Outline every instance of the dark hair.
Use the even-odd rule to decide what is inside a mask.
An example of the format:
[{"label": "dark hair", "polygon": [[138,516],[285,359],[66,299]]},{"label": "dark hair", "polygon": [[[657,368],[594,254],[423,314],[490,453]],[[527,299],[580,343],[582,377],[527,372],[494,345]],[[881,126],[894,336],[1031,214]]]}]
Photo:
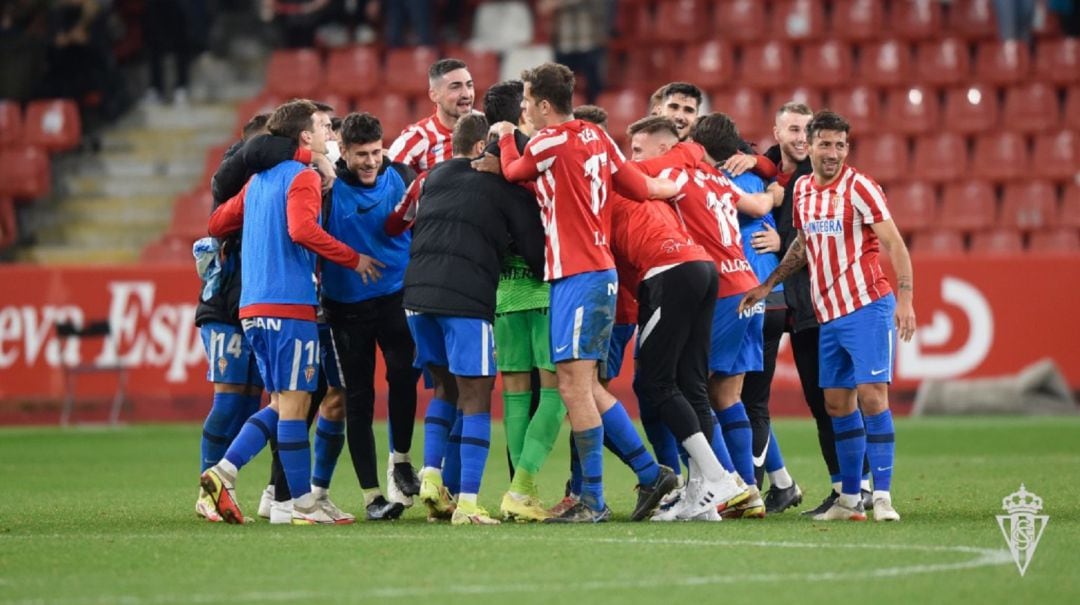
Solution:
[{"label": "dark hair", "polygon": [[346,116],[342,122],[341,141],[343,146],[354,144],[364,144],[381,141],[383,137],[383,131],[380,121],[370,113],[358,113],[354,112]]},{"label": "dark hair", "polygon": [[453,58],[445,58],[437,61],[431,65],[428,72],[429,82],[433,84],[436,80],[449,73],[458,69],[467,69],[466,62]]},{"label": "dark hair", "polygon": [[521,104],[524,88],[524,84],[519,80],[506,80],[495,84],[488,89],[483,98],[484,115],[491,125],[502,121],[510,122],[516,125],[519,123],[522,111]]},{"label": "dark hair", "polygon": [[703,94],[700,88],[693,84],[686,82],[672,82],[663,87],[660,92],[659,100],[662,104],[662,100],[675,94],[680,94],[695,99],[699,107],[703,100]]},{"label": "dark hair", "polygon": [[807,138],[808,142],[812,142],[815,134],[820,131],[827,130],[841,132],[850,135],[850,125],[843,117],[836,113],[826,109],[816,113],[807,125]]},{"label": "dark hair", "polygon": [[703,146],[708,154],[714,161],[721,162],[735,154],[739,147],[741,139],[734,121],[724,113],[712,113],[698,118],[691,130],[690,138]]},{"label": "dark hair", "polygon": [[587,104],[575,107],[572,112],[575,119],[583,120],[600,126],[606,129],[608,117],[607,111],[601,107]]},{"label": "dark hair", "polygon": [[318,111],[330,114],[334,113],[334,107],[326,103],[318,101],[312,101]]},{"label": "dark hair", "polygon": [[573,72],[567,67],[561,64],[546,62],[537,67],[522,71],[522,80],[529,85],[531,94],[537,103],[546,100],[552,105],[555,111],[561,114],[572,114],[573,96],[575,81]]},{"label": "dark hair", "polygon": [[302,99],[296,99],[282,104],[275,109],[268,120],[267,127],[270,133],[279,136],[294,140],[298,138],[302,131],[313,131],[314,127],[313,116],[318,110],[315,104],[310,101]]},{"label": "dark hair", "polygon": [[263,113],[256,114],[242,127],[242,139],[246,140],[257,134],[266,130],[266,126],[271,114],[265,112]]},{"label": "dark hair", "polygon": [[812,116],[813,112],[807,104],[794,101],[790,101],[783,104],[777,111],[776,115],[779,116],[785,113],[791,113],[801,115],[808,115]]},{"label": "dark hair", "polygon": [[335,132],[340,132],[343,122],[343,118],[337,116],[331,117],[331,129]]},{"label": "dark hair", "polygon": [[488,122],[484,116],[479,114],[470,114],[459,119],[453,130],[452,138],[453,154],[459,156],[469,153],[477,142],[487,140],[489,127]]},{"label": "dark hair", "polygon": [[650,116],[638,120],[629,126],[627,132],[629,137],[642,133],[649,134],[666,133],[677,139],[678,135],[677,129],[673,121],[668,118],[659,116]]}]

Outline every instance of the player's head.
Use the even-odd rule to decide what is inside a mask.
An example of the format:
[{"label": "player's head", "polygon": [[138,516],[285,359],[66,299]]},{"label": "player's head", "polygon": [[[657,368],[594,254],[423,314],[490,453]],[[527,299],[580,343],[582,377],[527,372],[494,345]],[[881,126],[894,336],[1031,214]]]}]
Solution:
[{"label": "player's head", "polygon": [[285,103],[277,107],[272,113],[267,123],[268,130],[272,134],[297,141],[302,147],[309,148],[315,152],[325,154],[327,150],[326,143],[331,134],[329,117],[325,112],[319,111],[315,104],[308,100],[302,99],[297,99]]},{"label": "player's head", "polygon": [[253,116],[244,126],[242,130],[242,139],[246,141],[251,138],[260,134],[265,134],[269,132],[267,128],[267,123],[270,117],[271,113],[260,113]]},{"label": "player's head", "polygon": [[647,160],[662,155],[679,143],[679,139],[675,123],[668,118],[660,116],[650,116],[637,121],[630,125],[628,129],[631,145],[632,161],[638,161]]},{"label": "player's head", "polygon": [[583,120],[597,125],[606,131],[607,127],[608,113],[602,108],[595,105],[581,105],[573,109],[572,113],[575,119]]},{"label": "player's head", "polygon": [[661,89],[659,106],[656,115],[667,117],[674,121],[680,138],[685,139],[688,135],[697,118],[703,98],[703,92],[696,86],[686,82],[672,82]]},{"label": "player's head", "polygon": [[429,68],[429,98],[437,107],[437,111],[450,121],[454,121],[471,112],[474,100],[474,86],[472,77],[463,61],[447,57],[436,62]]},{"label": "player's head", "polygon": [[813,115],[812,109],[804,103],[788,102],[781,106],[776,114],[773,131],[774,137],[780,147],[780,151],[784,157],[798,163],[807,157],[807,144],[806,127]]},{"label": "player's head", "polygon": [[499,122],[506,121],[520,126],[522,120],[522,100],[524,85],[520,80],[506,80],[495,84],[488,89],[483,97],[484,115],[488,122],[493,125]]},{"label": "player's head", "polygon": [[380,121],[374,116],[368,113],[354,113],[348,115],[342,122],[341,135],[343,154],[347,169],[364,185],[374,185],[383,161],[383,131]]},{"label": "player's head", "polygon": [[849,148],[848,137],[850,130],[850,126],[843,117],[836,113],[826,110],[816,112],[807,126],[807,138],[809,146],[809,155],[815,176],[819,181],[829,182],[837,176],[845,163]]},{"label": "player's head", "polygon": [[487,138],[489,127],[488,120],[481,114],[470,114],[460,118],[454,128],[452,136],[453,153],[455,157],[477,157],[482,154]]},{"label": "player's head", "polygon": [[648,115],[655,116],[660,114],[660,109],[664,94],[667,85],[663,85],[653,92],[649,99],[648,105],[649,109]]},{"label": "player's head", "polygon": [[734,121],[728,116],[722,113],[712,113],[698,118],[691,131],[690,138],[702,146],[713,162],[723,162],[738,150],[741,140]]},{"label": "player's head", "polygon": [[549,62],[522,72],[522,79],[525,84],[523,99],[523,108],[525,117],[536,131],[550,125],[554,125],[562,117],[572,115],[573,95],[575,80],[573,72],[564,65]]}]

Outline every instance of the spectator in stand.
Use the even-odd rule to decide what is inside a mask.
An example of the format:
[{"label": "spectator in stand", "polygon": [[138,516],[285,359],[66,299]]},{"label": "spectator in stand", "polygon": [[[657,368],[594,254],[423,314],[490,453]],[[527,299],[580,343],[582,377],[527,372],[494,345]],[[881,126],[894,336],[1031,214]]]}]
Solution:
[{"label": "spectator in stand", "polygon": [[552,36],[556,63],[562,64],[586,78],[586,101],[592,105],[605,87],[603,68],[611,24],[609,0],[541,0],[536,7],[542,18],[553,19]]},{"label": "spectator in stand", "polygon": [[147,0],[143,16],[143,28],[150,73],[150,87],[143,98],[147,103],[156,104],[166,98],[165,71],[164,66],[166,57],[171,54],[175,63],[175,78],[172,100],[179,106],[185,106],[189,99],[189,82],[190,66],[198,50],[197,37],[207,30],[205,0]]},{"label": "spectator in stand", "polygon": [[998,24],[1000,37],[1007,42],[1030,42],[1032,32],[1034,17],[1035,0],[994,0],[994,6]]},{"label": "spectator in stand", "polygon": [[264,21],[271,22],[277,27],[280,38],[280,45],[285,48],[304,48],[314,46],[316,30],[323,20],[331,4],[331,0],[261,0],[260,15]]},{"label": "spectator in stand", "polygon": [[1048,0],[1048,8],[1050,12],[1057,14],[1063,32],[1067,37],[1074,38],[1080,36],[1080,0]]},{"label": "spectator in stand", "polygon": [[435,46],[434,26],[432,19],[434,4],[433,0],[383,0],[383,9],[385,16],[385,38],[387,46],[391,48],[398,48],[406,45],[406,26],[411,27],[417,44],[421,46]]},{"label": "spectator in stand", "polygon": [[45,69],[47,46],[48,20],[48,11],[45,2],[38,0],[12,0],[0,3],[0,98],[22,100],[31,99],[35,87]]}]

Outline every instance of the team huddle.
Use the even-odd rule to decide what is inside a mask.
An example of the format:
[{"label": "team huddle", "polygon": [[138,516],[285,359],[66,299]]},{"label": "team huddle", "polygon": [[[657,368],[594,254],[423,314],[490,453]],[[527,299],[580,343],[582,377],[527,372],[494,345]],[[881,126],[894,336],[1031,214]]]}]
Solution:
[{"label": "team huddle", "polygon": [[[846,164],[849,126],[840,115],[789,102],[778,109],[774,131],[778,145],[759,156],[740,138],[736,124],[723,113],[699,115],[704,94],[692,83],[673,82],[653,93],[649,115],[629,126],[629,157],[608,135],[603,108],[573,105],[574,75],[566,66],[547,62],[488,89],[476,113],[474,84],[465,62],[443,58],[428,70],[434,114],[408,127],[384,152],[382,124],[368,112],[333,118],[333,107],[296,99],[253,119],[214,177],[210,236],[195,246],[203,283],[198,315],[216,394],[204,426],[198,514],[210,521],[246,522],[233,492],[239,470],[269,444],[275,459],[257,514],[280,524],[349,524],[357,519],[331,502],[328,488],[346,440],[370,520],[396,519],[418,499],[427,509],[429,521],[487,525],[501,522],[596,523],[612,516],[603,494],[605,447],[637,477],[637,499],[630,520],[674,521],[761,518],[801,504],[803,493],[786,470],[767,406],[780,336],[789,330],[806,400],[814,416],[834,491],[810,514],[816,520],[899,520],[890,495],[895,439],[888,399],[896,337],[909,340],[915,331],[911,261],[877,183]],[[492,394],[500,372],[510,480],[495,516],[476,502],[490,450]],[[535,481],[569,417],[571,459],[564,499],[546,508]],[[380,489],[374,433],[376,347],[382,351],[388,385],[389,445],[385,495]],[[625,407],[608,389],[635,334],[633,389],[649,446],[641,439]],[[424,417],[423,460],[417,473],[410,454],[420,377],[433,393]],[[896,271],[896,294],[877,260],[883,247]],[[262,389],[271,403],[259,410]]]}]

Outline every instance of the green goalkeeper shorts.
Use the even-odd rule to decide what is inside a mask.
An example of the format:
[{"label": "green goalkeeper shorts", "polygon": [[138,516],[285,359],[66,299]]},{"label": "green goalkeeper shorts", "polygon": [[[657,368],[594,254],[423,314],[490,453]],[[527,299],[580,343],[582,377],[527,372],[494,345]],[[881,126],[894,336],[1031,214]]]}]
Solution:
[{"label": "green goalkeeper shorts", "polygon": [[534,367],[554,372],[555,367],[551,360],[550,349],[550,323],[547,308],[510,312],[496,315],[494,326],[494,333],[496,348],[496,364],[500,372],[530,372]]}]

